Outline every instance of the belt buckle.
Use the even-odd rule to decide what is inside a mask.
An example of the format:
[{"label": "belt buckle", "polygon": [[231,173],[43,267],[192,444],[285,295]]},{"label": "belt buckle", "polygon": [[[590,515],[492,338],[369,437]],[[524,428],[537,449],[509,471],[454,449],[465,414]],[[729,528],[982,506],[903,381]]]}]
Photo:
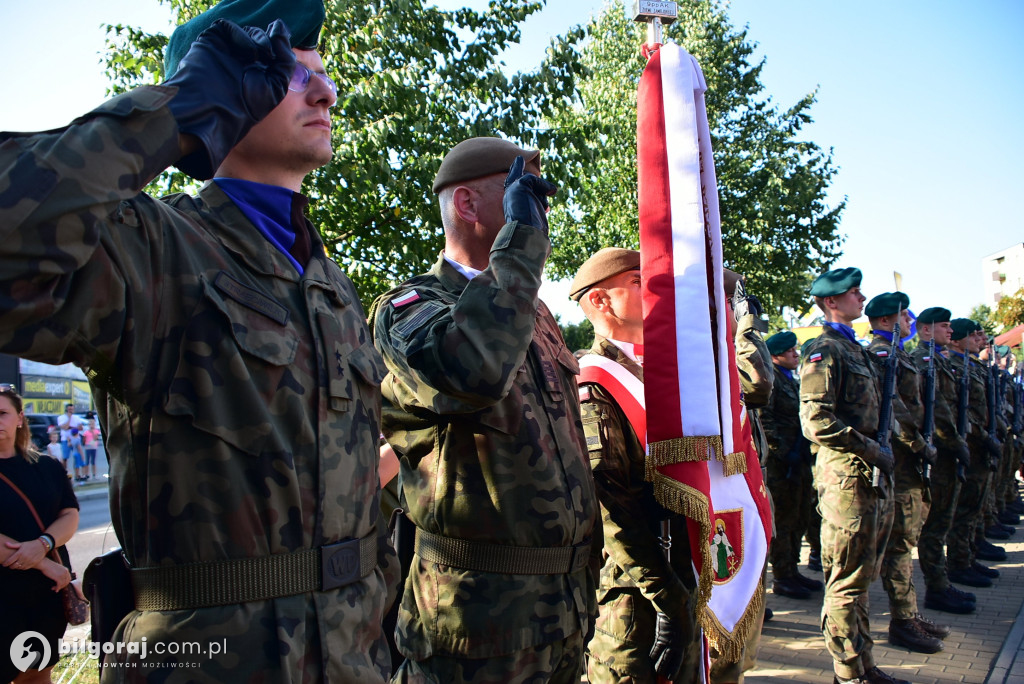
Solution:
[{"label": "belt buckle", "polygon": [[572,547],[572,552],[569,573],[573,573],[586,567],[589,563],[590,547],[590,542],[586,541],[581,544]]},{"label": "belt buckle", "polygon": [[360,539],[353,539],[323,546],[321,550],[321,591],[328,591],[352,583],[360,578]]}]

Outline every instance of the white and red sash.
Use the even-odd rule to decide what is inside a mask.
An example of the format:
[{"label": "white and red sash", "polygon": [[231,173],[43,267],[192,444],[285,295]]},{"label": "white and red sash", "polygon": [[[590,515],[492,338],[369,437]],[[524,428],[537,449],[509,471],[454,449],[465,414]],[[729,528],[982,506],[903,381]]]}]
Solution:
[{"label": "white and red sash", "polygon": [[617,361],[596,353],[585,354],[579,361],[580,369],[577,381],[580,386],[591,383],[599,385],[609,393],[622,410],[641,444],[646,446],[646,408],[643,382]]}]

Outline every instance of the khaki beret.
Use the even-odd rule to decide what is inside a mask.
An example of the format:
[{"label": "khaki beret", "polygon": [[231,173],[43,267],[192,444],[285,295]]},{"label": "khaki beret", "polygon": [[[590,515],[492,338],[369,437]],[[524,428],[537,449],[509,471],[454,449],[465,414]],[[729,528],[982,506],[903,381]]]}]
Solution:
[{"label": "khaki beret", "polygon": [[743,280],[744,276],[730,269],[723,267],[723,285],[726,296],[731,299],[734,295],[737,283]]},{"label": "khaki beret", "polygon": [[507,173],[517,156],[522,156],[527,164],[535,160],[540,165],[540,151],[524,149],[509,141],[493,137],[477,137],[465,140],[459,143],[449,151],[442,161],[434,180],[432,189],[435,194],[445,187],[449,185],[499,173]]},{"label": "khaki beret", "polygon": [[842,295],[851,289],[860,286],[862,279],[862,272],[857,268],[849,267],[847,268],[829,270],[815,279],[810,290],[810,295],[817,297],[825,297]]},{"label": "khaki beret", "polygon": [[578,302],[585,292],[602,281],[626,271],[639,270],[640,266],[640,255],[639,251],[613,247],[609,247],[601,249],[584,262],[571,284],[569,298]]}]

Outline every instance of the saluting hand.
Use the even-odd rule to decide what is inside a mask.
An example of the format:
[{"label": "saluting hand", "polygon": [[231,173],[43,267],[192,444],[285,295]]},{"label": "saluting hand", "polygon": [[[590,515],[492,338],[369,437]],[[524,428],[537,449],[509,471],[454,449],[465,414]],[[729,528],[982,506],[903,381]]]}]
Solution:
[{"label": "saluting hand", "polygon": [[525,163],[523,156],[517,156],[504,183],[503,211],[507,224],[515,221],[536,227],[546,235],[548,234],[548,224],[545,216],[549,206],[547,198],[557,193],[557,186],[533,174],[524,173]]}]

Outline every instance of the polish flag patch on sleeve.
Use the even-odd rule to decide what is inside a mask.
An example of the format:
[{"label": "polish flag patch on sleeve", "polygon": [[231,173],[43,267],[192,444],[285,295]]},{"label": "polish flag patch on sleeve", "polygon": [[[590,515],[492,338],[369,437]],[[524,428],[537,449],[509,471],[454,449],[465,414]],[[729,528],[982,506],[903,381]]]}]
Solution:
[{"label": "polish flag patch on sleeve", "polygon": [[808,359],[808,362],[817,362],[821,360],[822,358],[822,353],[818,352],[817,353],[811,354]]},{"label": "polish flag patch on sleeve", "polygon": [[877,352],[876,350],[876,355],[880,357],[888,357],[889,353],[888,350],[878,350]]},{"label": "polish flag patch on sleeve", "polygon": [[400,296],[393,298],[391,301],[392,307],[399,308],[414,302],[420,299],[420,297],[416,290],[411,290],[411,291]]}]

